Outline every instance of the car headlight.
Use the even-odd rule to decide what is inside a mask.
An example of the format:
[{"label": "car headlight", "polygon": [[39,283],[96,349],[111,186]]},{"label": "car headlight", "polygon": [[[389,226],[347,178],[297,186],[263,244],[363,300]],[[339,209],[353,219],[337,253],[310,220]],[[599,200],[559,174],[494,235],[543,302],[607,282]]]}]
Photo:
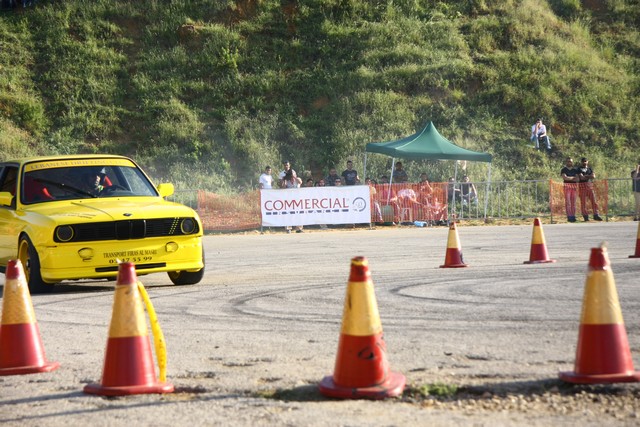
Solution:
[{"label": "car headlight", "polygon": [[196,223],[193,218],[186,218],[181,221],[180,227],[183,234],[191,234],[195,232],[196,230]]},{"label": "car headlight", "polygon": [[65,226],[60,226],[56,228],[55,233],[56,240],[60,241],[61,242],[68,242],[72,240],[75,234],[74,231],[73,227],[69,225],[63,225]]}]

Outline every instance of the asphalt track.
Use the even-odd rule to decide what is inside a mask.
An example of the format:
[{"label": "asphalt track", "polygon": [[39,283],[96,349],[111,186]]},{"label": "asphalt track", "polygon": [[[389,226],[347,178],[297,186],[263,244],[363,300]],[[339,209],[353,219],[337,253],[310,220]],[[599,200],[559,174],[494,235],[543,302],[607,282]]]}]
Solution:
[{"label": "asphalt track", "polygon": [[62,283],[53,294],[32,296],[47,360],[60,362],[62,367],[51,373],[0,377],[0,423],[7,426],[130,425],[168,426],[187,425],[494,425],[627,425],[628,420],[592,418],[578,412],[528,414],[507,410],[478,412],[435,408],[396,399],[381,401],[345,401],[326,399],[317,392],[317,383],[334,368],[351,259],[357,255],[368,258],[391,368],[404,374],[412,388],[425,384],[482,385],[510,390],[554,384],[559,370],[573,370],[585,282],[591,248],[606,244],[634,361],[640,364],[640,260],[627,257],[635,252],[637,222],[542,224],[549,255],[556,263],[528,265],[533,226],[459,226],[460,251],[468,268],[442,268],[449,235],[448,228],[389,227],[345,229],[288,234],[276,232],[205,236],[207,272],[200,285],[176,287],[162,274],[139,277],[152,299],[168,348],[168,380],[177,390],[171,394],[108,398],[83,394],[84,385],[100,381],[113,303],[113,282]]}]

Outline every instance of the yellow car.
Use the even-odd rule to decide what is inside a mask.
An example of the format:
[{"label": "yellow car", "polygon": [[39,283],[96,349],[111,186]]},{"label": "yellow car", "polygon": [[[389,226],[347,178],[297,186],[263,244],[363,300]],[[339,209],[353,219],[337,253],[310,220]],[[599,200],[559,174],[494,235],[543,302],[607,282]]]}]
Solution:
[{"label": "yellow car", "polygon": [[53,284],[65,280],[115,278],[119,262],[133,262],[139,275],[166,271],[172,282],[178,285],[197,284],[204,276],[203,228],[197,213],[189,207],[164,200],[174,192],[173,184],[161,184],[156,188],[134,161],[126,157],[111,155],[70,155],[21,159],[0,163],[0,268],[3,272],[9,260],[18,258],[23,264],[31,293],[42,293],[51,290]]}]

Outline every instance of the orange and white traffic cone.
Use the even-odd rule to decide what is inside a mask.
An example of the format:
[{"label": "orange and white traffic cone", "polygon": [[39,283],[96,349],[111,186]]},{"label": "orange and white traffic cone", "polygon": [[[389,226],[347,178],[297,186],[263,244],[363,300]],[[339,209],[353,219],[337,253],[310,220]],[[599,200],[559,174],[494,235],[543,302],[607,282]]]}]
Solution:
[{"label": "orange and white traffic cone", "polygon": [[404,390],[406,379],[402,374],[390,371],[377,304],[367,260],[363,257],[354,257],[351,262],[351,269],[344,308],[341,333],[333,376],[325,376],[319,384],[320,391],[324,396],[346,399],[355,399],[359,398],[380,399],[399,396]]},{"label": "orange and white traffic cone", "polygon": [[640,221],[638,224],[637,238],[636,240],[635,253],[634,255],[630,255],[629,258],[640,258]]},{"label": "orange and white traffic cone", "polygon": [[447,248],[445,258],[445,263],[439,267],[443,268],[452,268],[469,267],[463,261],[463,255],[462,257],[461,247],[457,230],[456,224],[453,220],[449,227],[449,231],[447,244]]},{"label": "orange and white traffic cone", "polygon": [[607,253],[606,248],[602,246],[598,248],[592,248],[589,263],[589,270],[586,281],[574,372],[560,372],[559,376],[561,380],[572,383],[581,384],[591,384],[629,382],[640,382],[640,372],[635,371],[614,280]]},{"label": "orange and white traffic cone", "polygon": [[524,264],[553,263],[557,261],[549,258],[544,235],[542,228],[541,223],[539,218],[535,218],[532,236],[532,240],[530,252],[530,256],[529,261],[525,261]]},{"label": "orange and white traffic cone", "polygon": [[22,264],[19,260],[10,260],[6,266],[5,275],[5,284],[3,289],[2,320],[0,327],[0,375],[15,375],[46,372],[53,371],[61,365],[57,362],[46,362],[45,354],[28,287]]},{"label": "orange and white traffic cone", "polygon": [[109,396],[158,393],[169,393],[174,391],[174,386],[168,383],[157,381],[155,373],[142,298],[138,288],[134,263],[120,263],[116,285],[112,317],[110,326],[101,384],[89,384],[84,387],[85,393]]}]

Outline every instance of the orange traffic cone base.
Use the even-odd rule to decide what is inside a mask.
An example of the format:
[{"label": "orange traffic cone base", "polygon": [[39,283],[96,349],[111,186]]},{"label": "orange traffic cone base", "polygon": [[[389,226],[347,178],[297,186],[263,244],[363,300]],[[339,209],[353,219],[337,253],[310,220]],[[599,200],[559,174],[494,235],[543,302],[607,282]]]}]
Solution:
[{"label": "orange traffic cone base", "polygon": [[121,386],[107,387],[100,384],[88,384],[83,389],[84,393],[107,396],[119,396],[139,394],[156,394],[171,393],[175,390],[173,384],[165,383],[157,383],[152,385],[130,386]]},{"label": "orange traffic cone base", "polygon": [[449,229],[449,234],[447,242],[447,248],[445,256],[445,260],[444,264],[439,267],[441,268],[456,268],[469,267],[463,262],[463,257],[460,246],[459,239],[455,222],[451,222]]},{"label": "orange traffic cone base", "polygon": [[466,264],[456,264],[448,265],[444,264],[446,265],[441,265],[440,268],[461,268],[468,267],[468,265]]},{"label": "orange traffic cone base", "polygon": [[553,259],[550,259],[548,253],[542,228],[541,222],[539,218],[535,218],[534,221],[532,240],[530,251],[530,256],[529,260],[524,262],[524,264],[530,264],[553,263],[557,261]]},{"label": "orange traffic cone base", "polygon": [[629,255],[629,258],[640,258],[640,222],[638,225],[638,230],[637,237],[636,241],[635,252],[633,255]]},{"label": "orange traffic cone base", "polygon": [[457,268],[468,267],[468,265],[463,262],[462,255],[459,248],[447,248],[445,259],[445,264],[441,265],[440,268]]},{"label": "orange traffic cone base", "polygon": [[105,365],[101,384],[89,384],[83,389],[86,393],[111,396],[139,394],[170,393],[174,391],[174,385],[157,381],[152,362],[150,342],[147,336],[110,338],[105,357]]},{"label": "orange traffic cone base", "polygon": [[604,384],[630,382],[640,382],[640,372],[636,371],[637,372],[610,374],[599,374],[593,375],[583,374],[579,374],[575,372],[559,372],[559,378],[563,381],[576,384]]},{"label": "orange traffic cone base", "polygon": [[329,397],[343,399],[357,399],[361,398],[378,400],[401,395],[407,382],[403,374],[390,371],[386,355],[386,349],[371,277],[365,257],[354,257],[352,261],[343,315],[343,319],[334,374],[323,378],[318,386],[321,394]]},{"label": "orange traffic cone base", "polygon": [[545,259],[541,260],[537,260],[529,261],[525,261],[524,264],[531,264],[550,263],[554,263],[557,261],[554,259]]},{"label": "orange traffic cone base", "polygon": [[29,374],[36,373],[50,372],[55,370],[60,367],[60,363],[56,362],[50,362],[43,365],[37,366],[25,366],[13,368],[6,368],[0,369],[0,376]]},{"label": "orange traffic cone base", "polygon": [[137,279],[134,263],[121,263],[119,266],[113,307],[113,311],[104,363],[103,375],[101,383],[88,384],[83,389],[84,393],[108,396],[117,396],[139,394],[151,394],[170,393],[174,391],[174,385],[156,379],[149,338],[146,333],[147,327],[144,316],[144,309],[142,305],[142,299],[138,290]]},{"label": "orange traffic cone base", "polygon": [[43,344],[33,308],[22,264],[19,260],[9,260],[5,272],[6,279],[2,294],[3,298],[2,305],[2,318],[0,326],[0,376],[30,374],[34,373],[51,372],[61,365],[57,362],[48,362],[45,357]]},{"label": "orange traffic cone base", "polygon": [[400,373],[394,372],[389,372],[388,378],[381,383],[373,386],[352,388],[348,387],[343,387],[336,385],[332,376],[325,376],[319,385],[320,392],[325,396],[330,397],[344,399],[358,399],[362,398],[369,399],[383,399],[391,397],[399,397],[403,392],[406,382],[405,376]]},{"label": "orange traffic cone base", "polygon": [[640,373],[634,369],[632,358],[622,314],[606,248],[603,244],[598,248],[592,248],[589,263],[589,269],[585,289],[574,371],[570,372],[559,372],[559,378],[566,382],[578,384],[604,384],[640,381]]},{"label": "orange traffic cone base", "polygon": [[[29,374],[34,373],[50,372],[56,369],[61,365],[57,362],[47,362],[44,357],[44,352],[38,326],[35,322],[28,324],[14,324],[2,325],[0,331],[0,345],[7,344],[6,348],[11,348],[12,352],[0,353],[0,376]],[[29,339],[24,339],[24,337],[32,337]]]}]

